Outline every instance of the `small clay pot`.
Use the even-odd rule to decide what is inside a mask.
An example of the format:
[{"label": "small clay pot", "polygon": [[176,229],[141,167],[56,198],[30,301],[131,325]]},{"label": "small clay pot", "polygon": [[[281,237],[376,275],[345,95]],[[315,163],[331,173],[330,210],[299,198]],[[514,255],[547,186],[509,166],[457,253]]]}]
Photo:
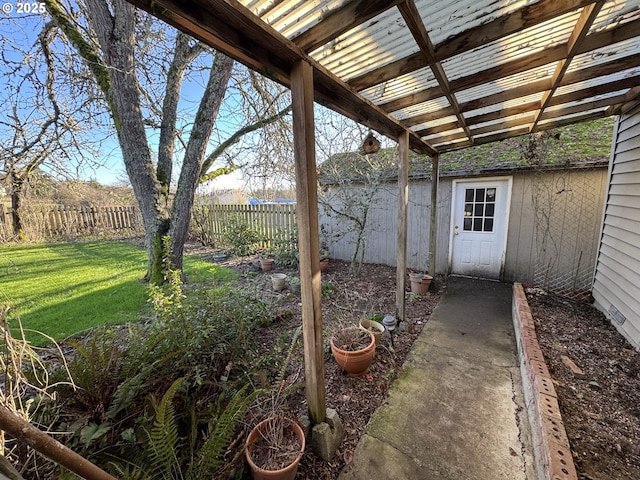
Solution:
[{"label": "small clay pot", "polygon": [[269,258],[265,259],[260,259],[260,265],[262,270],[266,272],[267,271],[271,271],[273,267],[274,260]]},{"label": "small clay pot", "polygon": [[367,330],[372,332],[374,336],[376,347],[379,342],[386,328],[380,323],[376,321],[369,319],[362,319],[359,323],[360,328]]},{"label": "small clay pot", "polygon": [[416,294],[420,294],[422,295],[428,293],[429,288],[433,277],[427,274],[415,273],[411,273],[409,274],[411,286],[411,292]]},{"label": "small clay pot", "polygon": [[282,273],[277,273],[271,275],[272,286],[274,291],[281,291],[286,287],[287,275]]}]

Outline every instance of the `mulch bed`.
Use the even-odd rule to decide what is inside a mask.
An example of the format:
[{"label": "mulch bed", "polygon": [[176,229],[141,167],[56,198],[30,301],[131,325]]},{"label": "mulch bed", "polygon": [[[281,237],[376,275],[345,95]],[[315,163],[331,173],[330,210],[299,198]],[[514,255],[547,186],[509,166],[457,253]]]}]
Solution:
[{"label": "mulch bed", "polygon": [[579,480],[623,480],[640,479],[640,355],[602,314],[592,305],[551,294],[539,289],[527,289],[527,297],[534,319],[538,340],[554,383],[564,424],[570,443]]},{"label": "mulch bed", "polygon": [[[361,377],[350,377],[340,369],[331,355],[328,335],[341,328],[358,325],[358,321],[373,313],[395,315],[396,267],[370,264],[364,265],[361,276],[355,279],[351,273],[350,263],[331,259],[328,270],[322,273],[323,296],[322,305],[322,316],[325,333],[324,374],[327,407],[337,410],[345,428],[345,437],[333,459],[329,462],[323,461],[314,454],[311,448],[307,448],[300,463],[297,477],[312,480],[337,478],[342,469],[352,461],[354,450],[372,414],[385,401],[388,389],[399,372],[414,342],[437,304],[446,285],[442,277],[436,277],[431,293],[421,296],[410,294],[408,277],[406,309],[407,330],[394,334],[393,342],[388,332],[384,333],[377,347],[375,357],[368,374]],[[297,270],[274,267],[273,272],[261,272],[257,257],[225,261],[223,265],[244,274],[239,282],[254,290],[258,290],[272,305],[277,321],[261,333],[261,347],[267,353],[282,333],[291,331],[301,324],[301,305],[300,294],[294,294],[288,288],[281,292],[273,292],[270,280],[269,273],[285,273],[290,276],[298,276]],[[306,396],[302,388],[288,398],[288,408],[293,415],[300,417],[307,414]],[[296,351],[288,368],[289,376],[302,381],[304,376],[304,364],[302,350]],[[247,467],[242,478],[250,478]]]}]

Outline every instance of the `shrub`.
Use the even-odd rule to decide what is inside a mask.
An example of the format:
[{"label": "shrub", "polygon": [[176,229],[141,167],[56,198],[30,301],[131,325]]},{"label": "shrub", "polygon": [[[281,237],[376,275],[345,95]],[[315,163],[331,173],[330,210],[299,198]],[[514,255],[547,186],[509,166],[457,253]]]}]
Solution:
[{"label": "shrub", "polygon": [[293,267],[297,265],[299,256],[298,247],[298,234],[297,225],[296,225],[290,229],[282,229],[278,230],[271,241],[271,250],[273,254],[275,262],[279,265],[287,267]]},{"label": "shrub", "polygon": [[[76,349],[69,361],[69,370],[82,389],[59,388],[60,402],[67,410],[59,417],[77,419],[72,425],[61,422],[57,428],[71,433],[66,443],[101,465],[105,465],[123,479],[144,478],[164,478],[161,473],[146,469],[153,455],[158,455],[160,447],[176,450],[172,465],[165,465],[165,470],[190,472],[185,478],[210,478],[212,469],[217,468],[238,420],[254,397],[244,372],[250,368],[254,356],[257,327],[270,323],[271,315],[267,304],[243,291],[233,288],[228,284],[183,286],[178,275],[169,275],[167,285],[150,287],[150,301],[154,307],[154,319],[119,330],[103,328],[90,333],[84,340],[74,342]],[[193,460],[205,454],[208,463],[197,463],[205,470],[197,470]],[[161,437],[161,427],[172,435]]]},{"label": "shrub", "polygon": [[240,256],[245,256],[256,253],[261,243],[264,239],[260,232],[254,229],[246,222],[238,216],[230,216],[225,223],[222,234],[222,240],[226,247],[229,254]]}]

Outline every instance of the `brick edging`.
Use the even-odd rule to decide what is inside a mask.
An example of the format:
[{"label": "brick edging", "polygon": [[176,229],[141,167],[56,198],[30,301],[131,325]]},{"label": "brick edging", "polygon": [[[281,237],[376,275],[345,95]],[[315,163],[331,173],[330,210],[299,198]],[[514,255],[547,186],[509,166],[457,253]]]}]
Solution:
[{"label": "brick edging", "polygon": [[533,318],[522,285],[514,282],[513,291],[512,314],[517,343],[525,401],[531,427],[535,461],[539,480],[578,480],[569,443],[561,416],[554,386],[537,339]]}]

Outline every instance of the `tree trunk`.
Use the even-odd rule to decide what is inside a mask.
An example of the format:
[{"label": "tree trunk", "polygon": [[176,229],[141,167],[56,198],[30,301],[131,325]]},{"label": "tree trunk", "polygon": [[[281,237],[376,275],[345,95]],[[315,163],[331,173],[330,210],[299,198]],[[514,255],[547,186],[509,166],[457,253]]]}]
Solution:
[{"label": "tree trunk", "polygon": [[209,79],[199,106],[196,118],[187,146],[173,204],[171,220],[171,255],[174,268],[182,269],[184,246],[188,232],[195,191],[199,183],[202,174],[201,170],[210,136],[221,105],[224,97],[233,66],[233,60],[220,52],[216,52],[210,72]]},{"label": "tree trunk", "polygon": [[146,279],[153,283],[164,283],[164,270],[162,238],[169,233],[168,189],[162,189],[156,175],[145,130],[141,106],[141,94],[135,68],[135,28],[136,16],[135,7],[122,0],[113,0],[113,16],[109,10],[107,3],[102,0],[87,0],[87,7],[91,23],[95,31],[103,52],[103,61],[108,68],[109,88],[107,94],[126,170],[139,206],[145,232],[145,241],[148,257],[148,267]]},{"label": "tree trunk", "polygon": [[[55,0],[44,0],[49,12],[87,64],[104,95],[114,122],[126,170],[139,206],[145,231],[145,244],[148,255],[148,267],[146,279],[158,285],[166,281],[166,267],[182,269],[184,244],[187,236],[195,191],[202,177],[207,146],[231,75],[233,61],[219,52],[215,54],[207,85],[191,128],[174,197],[170,203],[169,195],[172,178],[172,167],[175,163],[173,143],[176,139],[180,87],[184,73],[193,60],[207,49],[200,44],[191,45],[191,39],[178,32],[167,76],[160,129],[157,167],[153,165],[142,112],[142,91],[136,75],[136,55],[141,56],[144,52],[136,51],[135,27],[137,14],[134,7],[123,0],[86,0],[87,17],[95,35],[95,39],[84,39],[83,30],[68,17]],[[268,121],[274,121],[285,113],[280,113]],[[168,246],[165,239],[168,235],[170,239]],[[211,165],[207,160],[206,169]]]},{"label": "tree trunk", "polygon": [[11,192],[12,224],[13,234],[20,240],[25,240],[25,234],[24,234],[21,216],[21,198],[24,182],[24,181],[13,169],[11,172]]}]

